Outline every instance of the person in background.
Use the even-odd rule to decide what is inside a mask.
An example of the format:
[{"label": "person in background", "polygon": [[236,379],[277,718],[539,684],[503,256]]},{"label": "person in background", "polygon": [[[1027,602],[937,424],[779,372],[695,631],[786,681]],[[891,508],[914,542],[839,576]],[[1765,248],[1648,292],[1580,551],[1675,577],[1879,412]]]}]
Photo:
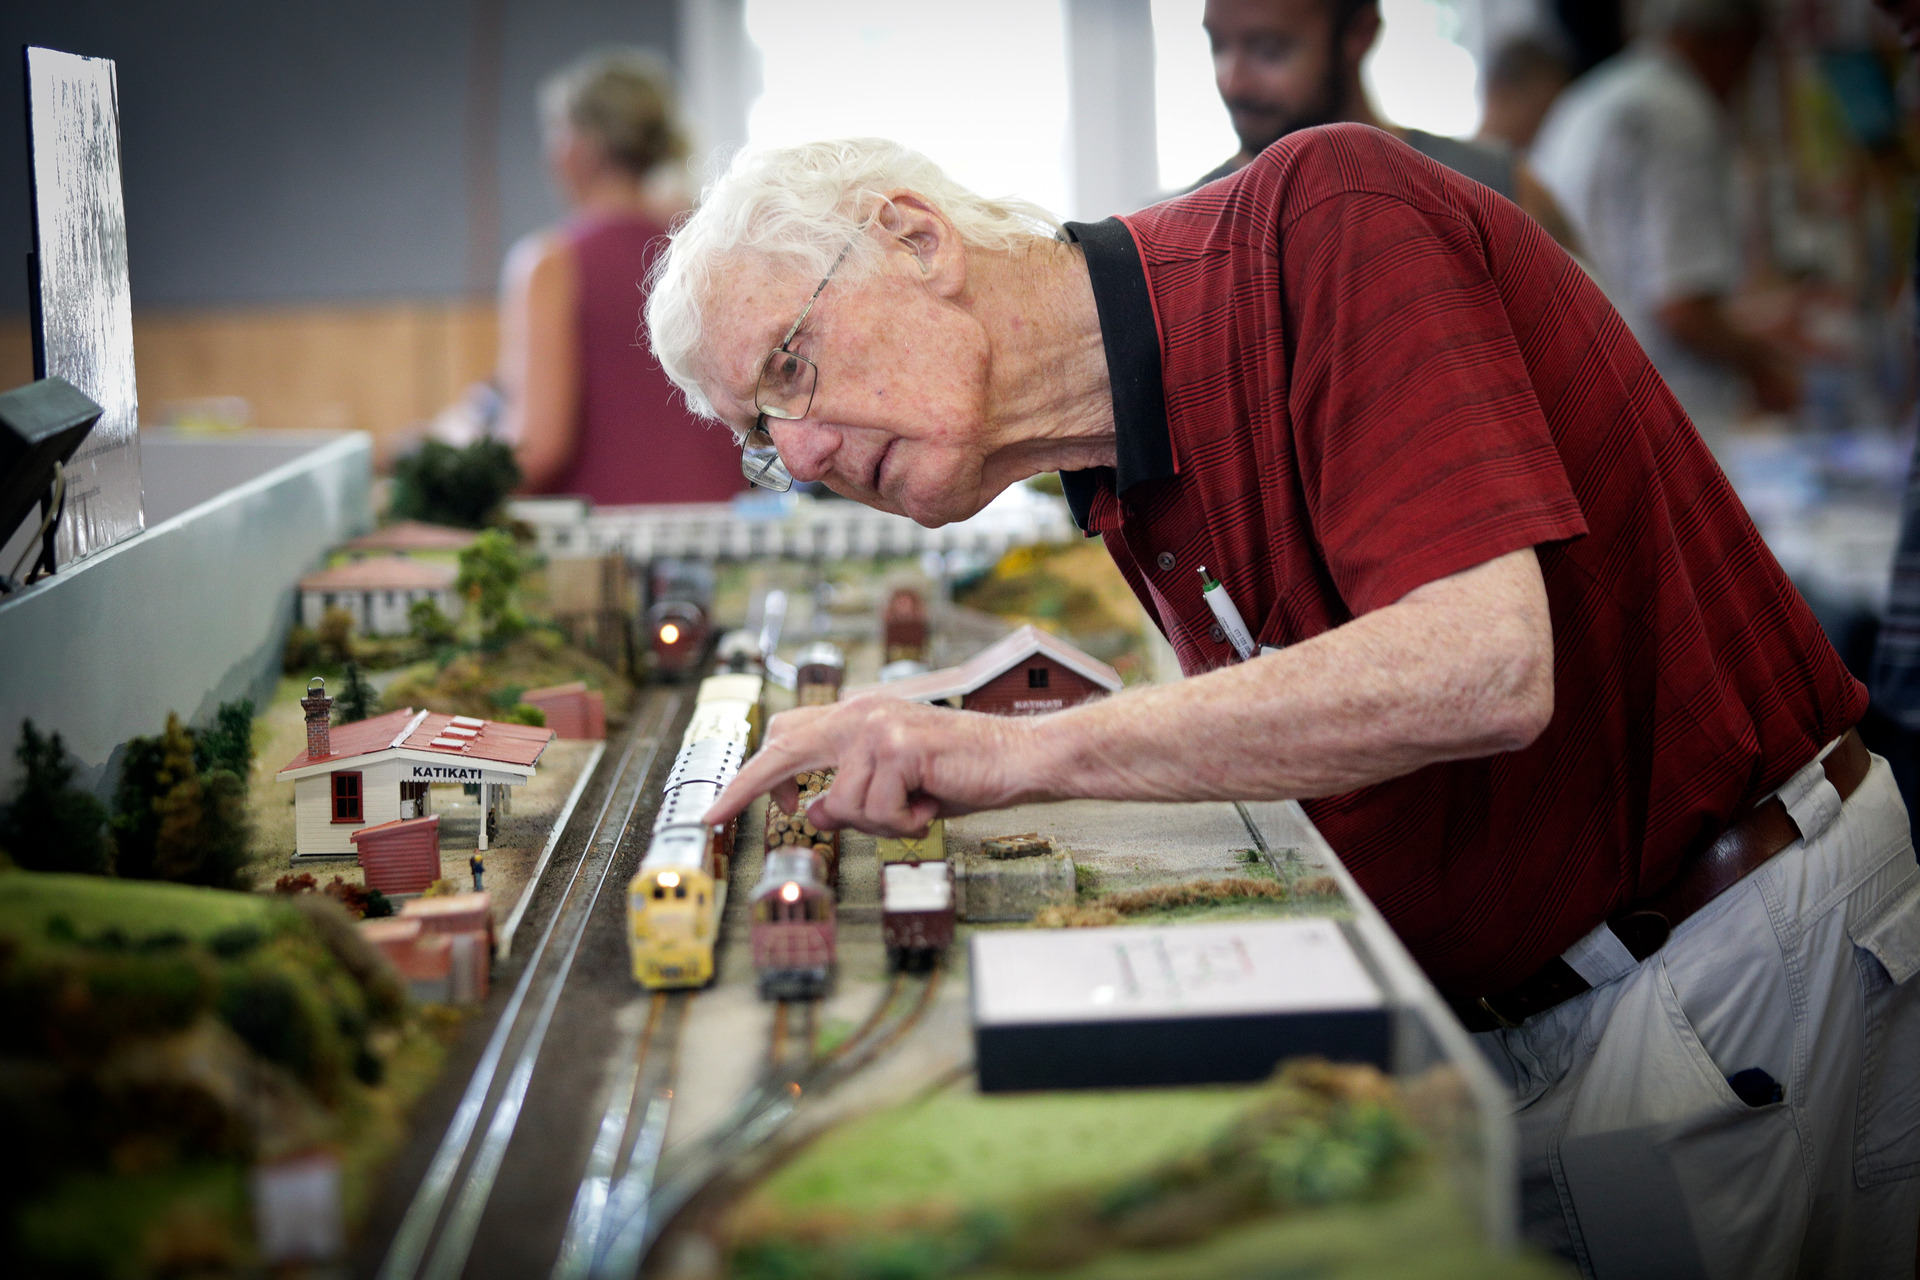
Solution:
[{"label": "person in background", "polygon": [[1239,152],[1200,180],[1195,189],[1236,172],[1279,139],[1303,128],[1349,121],[1389,130],[1417,151],[1514,201],[1570,252],[1578,252],[1573,230],[1549,193],[1510,149],[1489,147],[1421,131],[1383,125],[1371,106],[1361,79],[1361,64],[1382,30],[1378,0],[1206,0],[1203,23],[1212,47],[1216,84],[1242,146]]},{"label": "person in background", "polygon": [[[1920,451],[1918,447],[1910,466],[1886,607],[1877,637],[1868,680],[1871,702],[1866,725],[1875,730],[1876,749],[1887,757],[1911,813],[1920,779]],[[1876,0],[1877,7],[1887,16],[1910,55],[1920,55],[1920,0]],[[1916,298],[1920,300],[1920,248],[1915,247]],[[1920,341],[1920,325],[1916,326],[1916,339]]]},{"label": "person in background", "polygon": [[1555,45],[1538,35],[1526,33],[1503,42],[1491,56],[1484,75],[1485,107],[1482,126],[1475,140],[1485,146],[1510,148],[1524,154],[1531,146],[1548,111],[1572,78],[1568,62]]},{"label": "person in background", "polygon": [[592,53],[549,79],[539,94],[548,161],[572,215],[562,225],[530,235],[511,250],[503,276],[499,371],[506,435],[514,441],[526,492],[582,495],[600,504],[723,501],[746,486],[729,432],[708,429],[685,410],[677,393],[650,355],[640,314],[643,285],[671,218],[685,206],[653,183],[661,168],[687,155],[666,72],[655,58],[636,49]]},{"label": "person in background", "polygon": [[1726,305],[1744,279],[1740,230],[1736,216],[1729,104],[1743,85],[1765,30],[1764,0],[1647,0],[1639,40],[1567,89],[1544,121],[1529,158],[1572,220],[1602,285],[1708,443],[1719,442],[1740,415],[1743,389],[1759,409],[1784,414],[1799,404],[1797,361],[1789,350],[1736,324]]},{"label": "person in background", "polygon": [[481,854],[477,852],[469,858],[469,867],[472,879],[473,891],[478,892],[483,891],[484,860]]}]

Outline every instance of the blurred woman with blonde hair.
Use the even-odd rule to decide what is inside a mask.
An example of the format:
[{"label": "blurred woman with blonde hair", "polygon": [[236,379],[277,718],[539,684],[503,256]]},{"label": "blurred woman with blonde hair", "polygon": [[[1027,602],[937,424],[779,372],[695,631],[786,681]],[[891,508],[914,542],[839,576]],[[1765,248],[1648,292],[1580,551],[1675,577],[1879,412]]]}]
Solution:
[{"label": "blurred woman with blonde hair", "polygon": [[529,493],[579,494],[601,504],[724,500],[744,487],[738,448],[729,432],[693,417],[650,353],[641,318],[644,282],[672,217],[685,207],[678,183],[661,180],[688,155],[667,71],[645,51],[618,49],[591,53],[549,78],[538,94],[548,163],[571,212],[565,223],[527,236],[509,253],[502,282],[500,376],[508,427]]}]

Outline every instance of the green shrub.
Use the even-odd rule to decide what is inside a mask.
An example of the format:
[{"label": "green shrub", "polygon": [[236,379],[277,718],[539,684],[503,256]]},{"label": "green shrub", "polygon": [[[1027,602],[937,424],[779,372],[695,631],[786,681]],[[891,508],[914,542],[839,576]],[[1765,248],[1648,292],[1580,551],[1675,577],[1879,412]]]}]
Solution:
[{"label": "green shrub", "polygon": [[395,459],[390,512],[397,519],[412,519],[476,529],[487,525],[522,478],[510,447],[497,440],[482,439],[460,449],[431,439],[414,452]]}]

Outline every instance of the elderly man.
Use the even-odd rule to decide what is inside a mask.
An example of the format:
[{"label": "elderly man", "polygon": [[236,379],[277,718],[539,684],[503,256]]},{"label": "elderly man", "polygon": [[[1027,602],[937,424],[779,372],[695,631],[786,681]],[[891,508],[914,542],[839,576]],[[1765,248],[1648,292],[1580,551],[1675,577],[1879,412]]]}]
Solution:
[{"label": "elderly man", "polygon": [[[913,833],[935,816],[1066,797],[1175,800],[1297,797],[1514,1085],[1523,1142],[1528,1230],[1599,1274],[1646,1274],[1639,1249],[1735,1276],[1908,1274],[1920,1208],[1920,880],[1896,789],[1850,729],[1865,703],[1679,408],[1598,289],[1520,210],[1374,130],[1343,124],[1286,137],[1230,179],[1125,218],[1061,229],[1037,209],[972,195],[919,155],[877,140],[824,143],[739,158],[676,234],[647,305],[655,352],[694,405],[743,436],[751,476],[819,480],[848,497],[934,525],[968,516],[1021,478],[1058,469],[1081,527],[1100,535],[1192,678],[1025,720],[865,699],[784,714],[709,817],[720,821],[807,768],[839,769],[809,813],[818,825]],[[1202,563],[1227,586],[1260,644],[1275,650],[1242,661],[1200,597]]]},{"label": "elderly man", "polygon": [[1800,401],[1797,361],[1790,351],[1738,325],[1726,305],[1743,281],[1742,233],[1734,204],[1734,147],[1729,105],[1745,82],[1765,26],[1764,0],[1648,0],[1642,14],[1643,37],[1627,51],[1592,71],[1562,95],[1542,126],[1531,155],[1537,172],[1571,218],[1608,293],[1700,430],[1717,443],[1741,415],[1743,390],[1761,410],[1787,413]]}]

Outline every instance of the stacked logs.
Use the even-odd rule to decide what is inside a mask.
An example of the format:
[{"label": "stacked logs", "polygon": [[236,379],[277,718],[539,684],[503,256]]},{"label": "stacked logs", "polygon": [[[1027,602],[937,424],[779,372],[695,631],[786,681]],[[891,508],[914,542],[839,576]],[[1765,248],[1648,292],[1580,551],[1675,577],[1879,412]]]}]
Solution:
[{"label": "stacked logs", "polygon": [[800,791],[800,813],[790,813],[771,801],[767,808],[765,846],[770,851],[783,846],[809,848],[821,861],[821,881],[838,891],[839,832],[823,833],[805,817],[806,805],[826,790],[833,779],[833,770],[820,770],[801,774],[795,779]]}]

